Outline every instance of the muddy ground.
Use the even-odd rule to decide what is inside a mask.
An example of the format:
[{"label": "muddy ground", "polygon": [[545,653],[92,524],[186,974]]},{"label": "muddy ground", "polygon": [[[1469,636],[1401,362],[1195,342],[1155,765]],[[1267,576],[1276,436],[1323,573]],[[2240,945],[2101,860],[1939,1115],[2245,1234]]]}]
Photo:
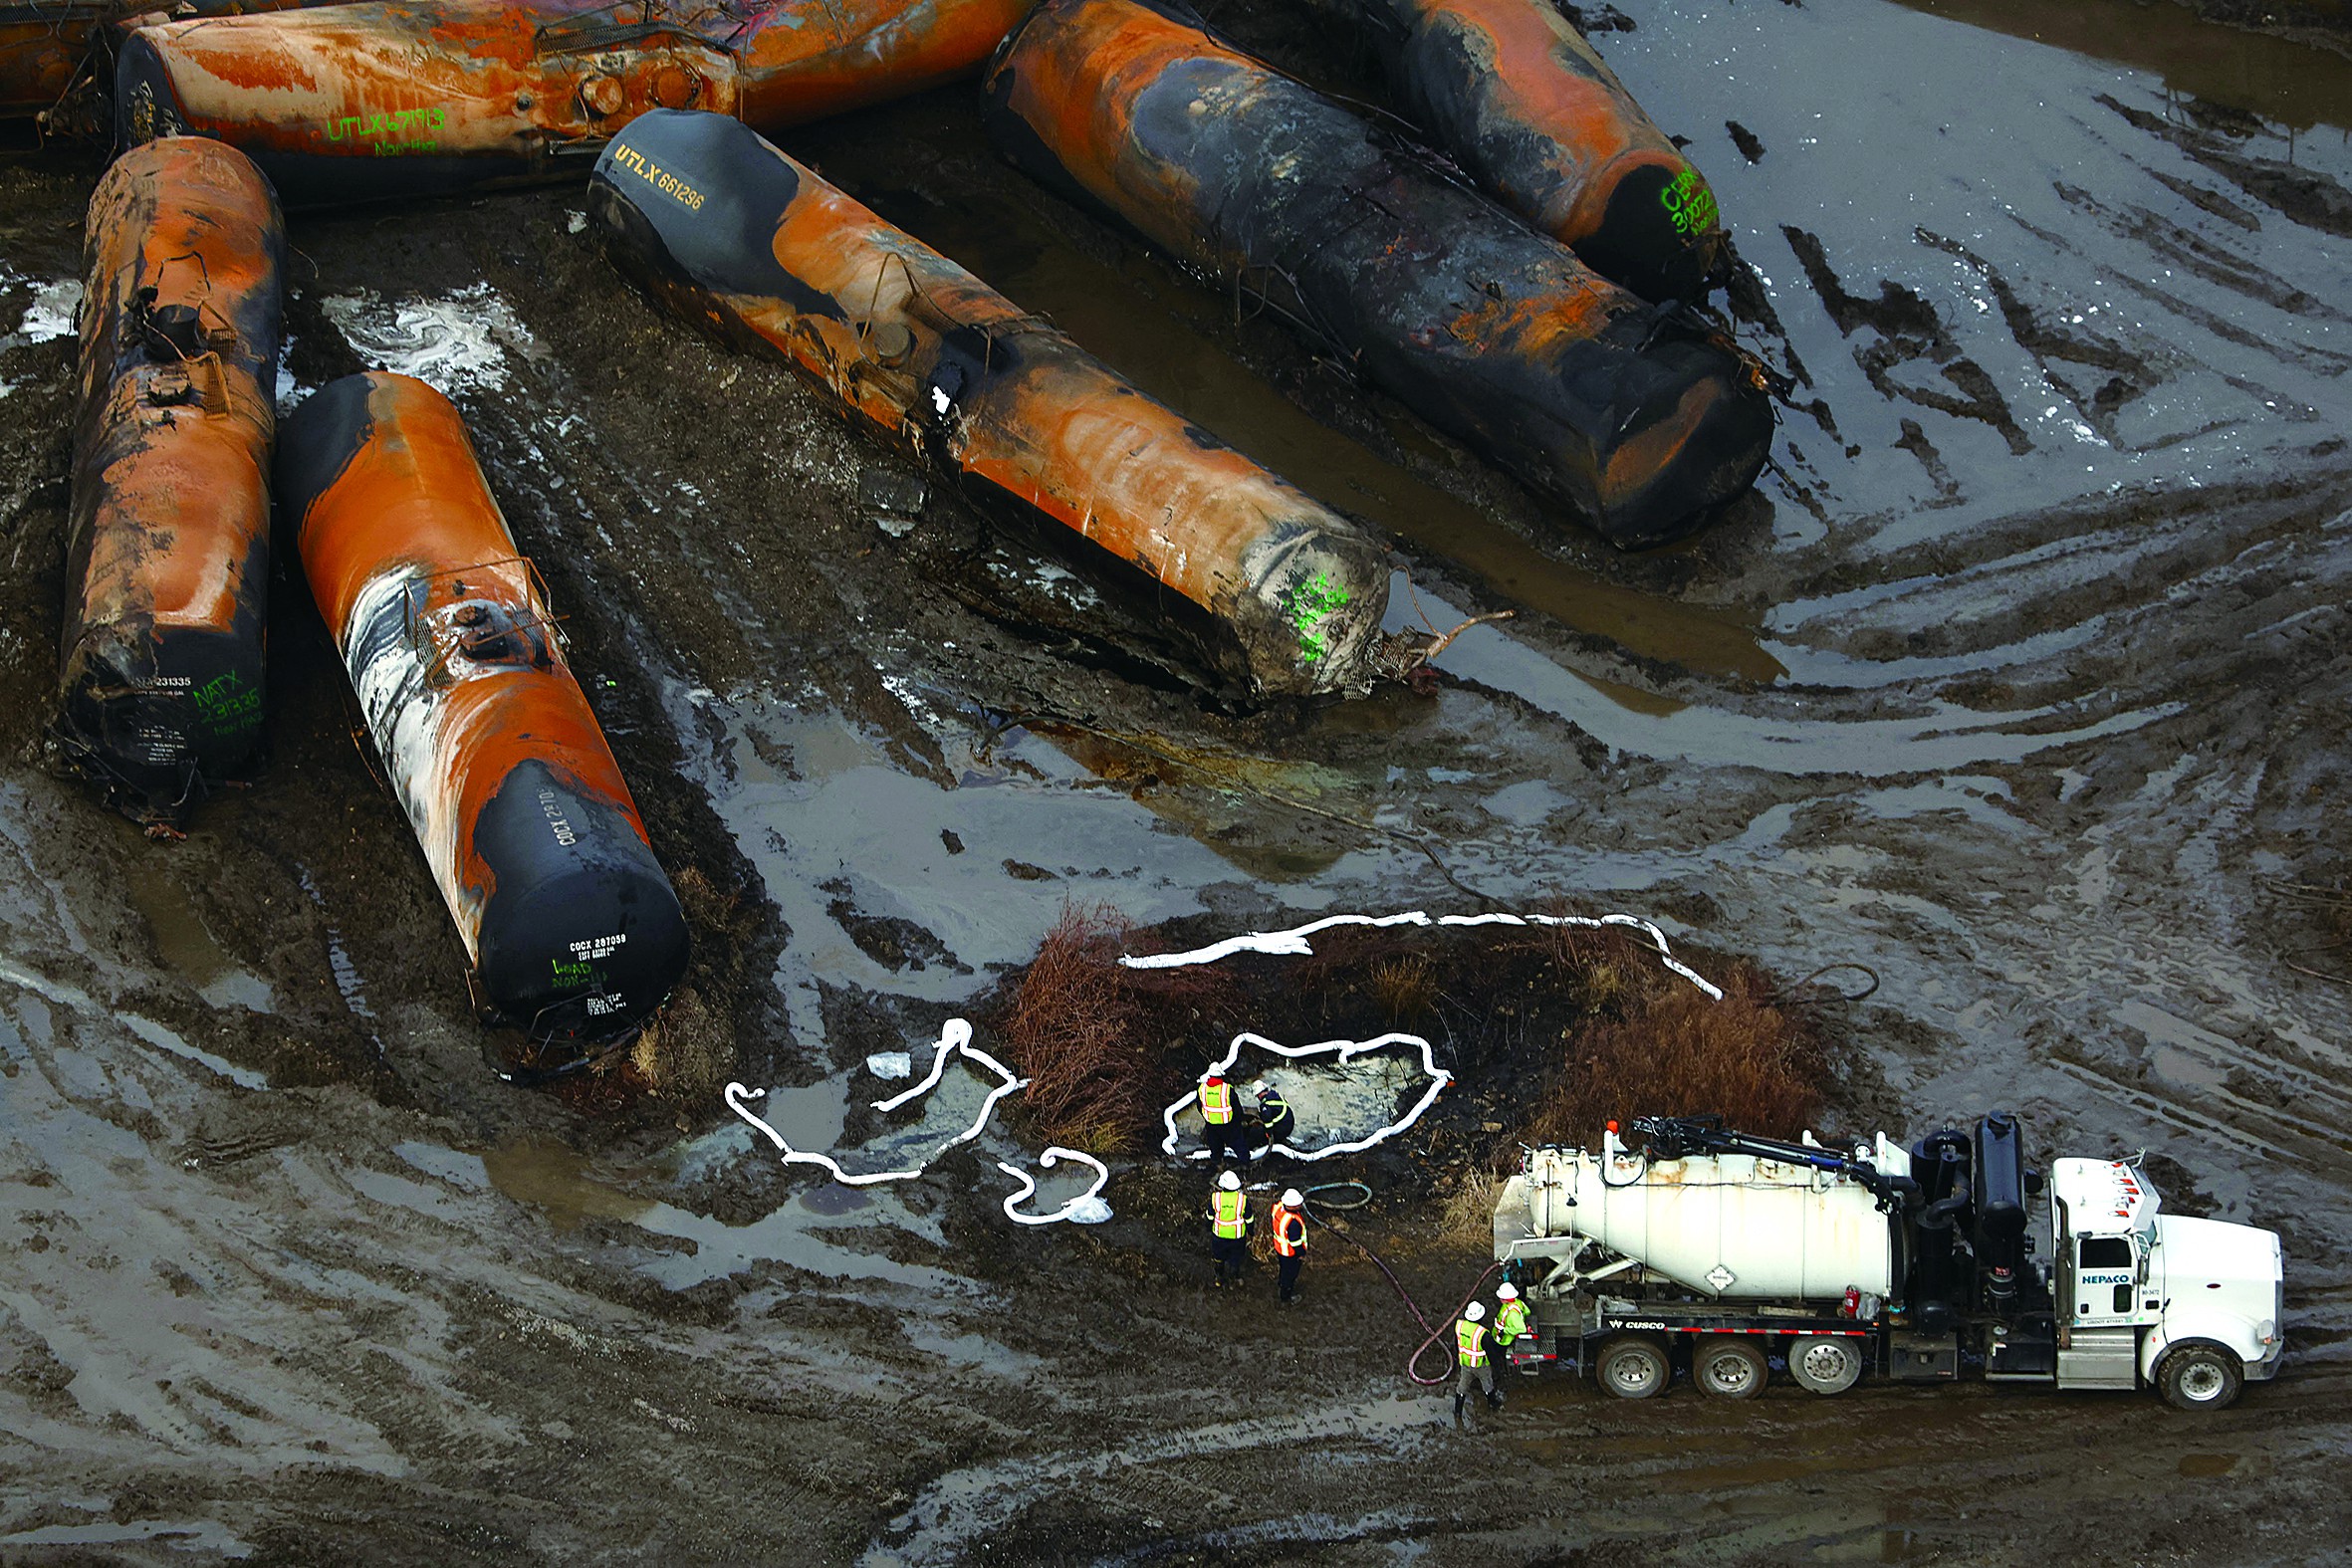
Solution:
[{"label": "muddy ground", "polygon": [[[1618,558],[1277,332],[1017,179],[989,154],[959,90],[793,134],[787,146],[1396,546],[1396,625],[1515,608],[1447,650],[1438,683],[1315,713],[1232,714],[1200,700],[1173,645],[1079,555],[935,491],[902,538],[877,526],[908,470],[777,369],[716,350],[638,303],[574,231],[580,192],[561,188],[295,222],[288,398],[364,363],[415,369],[458,396],[521,544],[539,562],[664,861],[690,876],[700,958],[653,1095],[622,1106],[506,1089],[484,1069],[455,942],[408,834],[352,744],[349,700],[297,580],[277,585],[269,768],[158,847],[49,771],[43,744],[60,607],[72,344],[55,331],[97,162],[50,153],[0,174],[0,1561],[2329,1561],[2352,1535],[2352,1111],[2342,889],[2352,874],[2343,802],[2352,534],[2352,100],[2343,59],[2158,6],[2043,44],[1999,4],[1629,0],[1599,46],[1714,181],[1755,281],[1736,292],[1743,336],[1794,384],[1765,483],[1693,547]],[[998,1208],[1033,1155],[995,1135],[907,1188],[854,1191],[782,1168],[712,1092],[738,1077],[797,1142],[867,1169],[969,1117],[980,1083],[958,1071],[913,1130],[866,1113],[868,1052],[914,1048],[1021,961],[1071,898],[1231,932],[1350,909],[1622,908],[1786,975],[1859,962],[1883,985],[1839,1017],[1833,1126],[1911,1128],[2012,1105],[2047,1152],[2151,1151],[2195,1181],[2188,1202],[2286,1233],[2291,1361],[2282,1379],[2204,1421],[2143,1398],[1862,1388],[1842,1401],[1621,1406],[1567,1384],[1532,1384],[1466,1435],[1398,1372],[1419,1334],[1369,1263],[1320,1238],[1298,1306],[1212,1294],[1187,1215],[1199,1178],[1145,1159],[1118,1167],[1107,1226],[1015,1231]],[[1382,1195],[1350,1220],[1436,1312],[1483,1264],[1414,1193],[1484,1147],[1459,1118],[1356,1168]],[[1219,20],[1306,75],[1361,95],[1350,46],[1287,12],[1229,5]]]}]

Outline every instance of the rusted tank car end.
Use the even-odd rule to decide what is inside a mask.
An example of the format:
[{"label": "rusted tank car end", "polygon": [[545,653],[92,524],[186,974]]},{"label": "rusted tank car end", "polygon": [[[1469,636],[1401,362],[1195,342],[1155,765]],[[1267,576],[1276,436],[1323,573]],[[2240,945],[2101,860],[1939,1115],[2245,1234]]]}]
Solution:
[{"label": "rusted tank car end", "polygon": [[341,653],[390,787],[409,818],[495,1019],[527,1027],[535,1039],[603,1040],[625,1035],[660,1004],[683,974],[689,953],[685,918],[591,710],[571,670],[537,576],[517,549],[484,480],[457,409],[425,382],[374,372],[330,382],[288,418],[276,468],[281,506],[313,592]]},{"label": "rusted tank car end", "polygon": [[454,0],[444,4],[348,3],[308,12],[143,28],[122,48],[115,95],[119,142],[187,129],[223,138],[252,153],[295,207],[398,198],[576,175],[612,134],[652,108],[697,109],[782,127],[926,89],[977,70],[1029,0],[852,0],[617,5],[594,0]]},{"label": "rusted tank car end", "polygon": [[0,3],[0,120],[34,119],[42,135],[88,137],[106,130],[103,90],[114,48],[129,23],[167,11],[177,16],[210,16],[312,4],[320,0],[181,0],[169,6],[161,0],[23,0],[19,3]]},{"label": "rusted tank car end", "polygon": [[1766,457],[1773,416],[1761,374],[1726,336],[1683,312],[1665,312],[1598,278],[1566,249],[1491,201],[1392,155],[1361,118],[1209,36],[1168,0],[1044,0],[1002,47],[987,77],[987,126],[1003,153],[1045,182],[1109,212],[1190,266],[1262,293],[1303,330],[1417,413],[1532,488],[1565,502],[1611,542],[1630,549],[1665,544],[1693,533],[1752,483]]},{"label": "rusted tank car end", "polygon": [[1408,112],[1465,170],[1517,212],[1569,247],[1596,273],[1654,302],[1701,298],[1725,263],[1724,237],[1713,190],[1550,0],[1313,0],[1369,35],[1394,90]]},{"label": "rusted tank car end", "polygon": [[268,182],[244,155],[209,139],[175,138],[150,144],[116,162],[98,184],[88,214],[67,571],[69,593],[60,654],[61,733],[69,751],[134,819],[174,827],[205,784],[244,773],[262,741],[272,397],[282,340],[283,224]]},{"label": "rusted tank car end", "polygon": [[1206,611],[1225,629],[1210,646],[1258,698],[1362,692],[1378,673],[1389,570],[1381,550],[1344,520],[1135,388],[1067,337],[735,122],[713,114],[653,112],[631,124],[602,155],[591,182],[589,210],[616,265],[682,317],[729,340],[783,357],[877,433],[963,477],[972,488],[1052,518]]}]

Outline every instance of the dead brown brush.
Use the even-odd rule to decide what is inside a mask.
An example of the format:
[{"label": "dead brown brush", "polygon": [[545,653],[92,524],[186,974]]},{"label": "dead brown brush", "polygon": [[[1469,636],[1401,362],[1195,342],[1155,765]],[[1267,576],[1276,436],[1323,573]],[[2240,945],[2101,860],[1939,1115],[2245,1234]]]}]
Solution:
[{"label": "dead brown brush", "polygon": [[1127,918],[1108,904],[1070,904],[1048,934],[1001,1016],[1000,1025],[1018,1070],[1031,1081],[1022,1103],[1041,1138],[1099,1155],[1124,1151],[1155,1110],[1142,1027],[1143,1011],[1117,963],[1133,930]]},{"label": "dead brown brush", "polygon": [[1442,1204],[1436,1229],[1438,1240],[1449,1246],[1485,1252],[1492,1244],[1495,1210],[1504,1179],[1489,1171],[1471,1167],[1462,1174]]},{"label": "dead brown brush", "polygon": [[1610,1118],[1719,1113],[1734,1127],[1770,1136],[1791,1137],[1809,1125],[1820,1108],[1824,1066],[1817,1038],[1800,1015],[1773,1005],[1770,983],[1755,970],[1737,966],[1726,976],[1720,1003],[1684,984],[1657,991],[1626,1017],[1597,1016],[1569,1033],[1561,1069],[1524,1132],[1531,1142],[1593,1145]]},{"label": "dead brown brush", "polygon": [[1426,955],[1411,955],[1382,962],[1372,968],[1367,979],[1368,988],[1392,1024],[1400,1024],[1426,1014],[1435,1000],[1437,992],[1435,965]]},{"label": "dead brown brush", "polygon": [[715,1095],[736,1064],[732,1033],[692,986],[681,986],[642,1029],[628,1051],[627,1062],[653,1095],[676,1101],[696,1101]]}]

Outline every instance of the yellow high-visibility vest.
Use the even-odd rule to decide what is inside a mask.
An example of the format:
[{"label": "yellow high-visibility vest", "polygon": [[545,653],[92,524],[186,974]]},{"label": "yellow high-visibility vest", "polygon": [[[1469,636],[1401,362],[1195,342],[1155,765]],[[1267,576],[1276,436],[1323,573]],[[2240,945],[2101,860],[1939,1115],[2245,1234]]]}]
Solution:
[{"label": "yellow high-visibility vest", "polygon": [[1236,1239],[1246,1235],[1248,1227],[1247,1200],[1245,1192],[1217,1190],[1213,1195],[1213,1233],[1220,1238]]},{"label": "yellow high-visibility vest", "polygon": [[1464,1318],[1457,1321],[1457,1345],[1459,1362],[1465,1367],[1483,1366],[1487,1359],[1485,1344],[1487,1330],[1484,1324]]},{"label": "yellow high-visibility vest", "polygon": [[1497,1340],[1506,1344],[1529,1332],[1527,1310],[1524,1301],[1515,1299],[1503,1304],[1498,1313],[1494,1327],[1494,1334]]},{"label": "yellow high-visibility vest", "polygon": [[1209,1084],[1204,1083],[1198,1091],[1204,1120],[1211,1125],[1225,1125],[1235,1118],[1232,1085],[1223,1083]]}]

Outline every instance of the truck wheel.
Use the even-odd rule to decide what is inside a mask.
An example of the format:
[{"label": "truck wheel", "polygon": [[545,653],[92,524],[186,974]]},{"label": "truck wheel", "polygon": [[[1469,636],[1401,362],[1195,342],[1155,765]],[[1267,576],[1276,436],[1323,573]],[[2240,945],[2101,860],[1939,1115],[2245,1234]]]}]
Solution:
[{"label": "truck wheel", "polygon": [[1605,1343],[1597,1356],[1594,1373],[1602,1389],[1620,1399],[1648,1399],[1663,1394],[1671,1379],[1671,1368],[1664,1346],[1648,1336],[1618,1335]]},{"label": "truck wheel", "polygon": [[1703,1395],[1725,1399],[1753,1399],[1763,1395],[1768,1376],[1767,1358],[1760,1347],[1750,1340],[1719,1336],[1702,1339],[1692,1362],[1693,1381]]},{"label": "truck wheel", "polygon": [[1790,1346],[1787,1357],[1789,1372],[1799,1385],[1813,1394],[1827,1396],[1840,1394],[1853,1387],[1861,1375],[1862,1363],[1859,1352],[1846,1339],[1824,1336],[1798,1336]]},{"label": "truck wheel", "polygon": [[2238,1359],[2220,1346],[2204,1342],[2192,1342],[2168,1351],[2157,1369],[2157,1385],[2167,1402],[2183,1410],[2207,1411],[2220,1410],[2233,1404],[2240,1392],[2243,1377]]}]

